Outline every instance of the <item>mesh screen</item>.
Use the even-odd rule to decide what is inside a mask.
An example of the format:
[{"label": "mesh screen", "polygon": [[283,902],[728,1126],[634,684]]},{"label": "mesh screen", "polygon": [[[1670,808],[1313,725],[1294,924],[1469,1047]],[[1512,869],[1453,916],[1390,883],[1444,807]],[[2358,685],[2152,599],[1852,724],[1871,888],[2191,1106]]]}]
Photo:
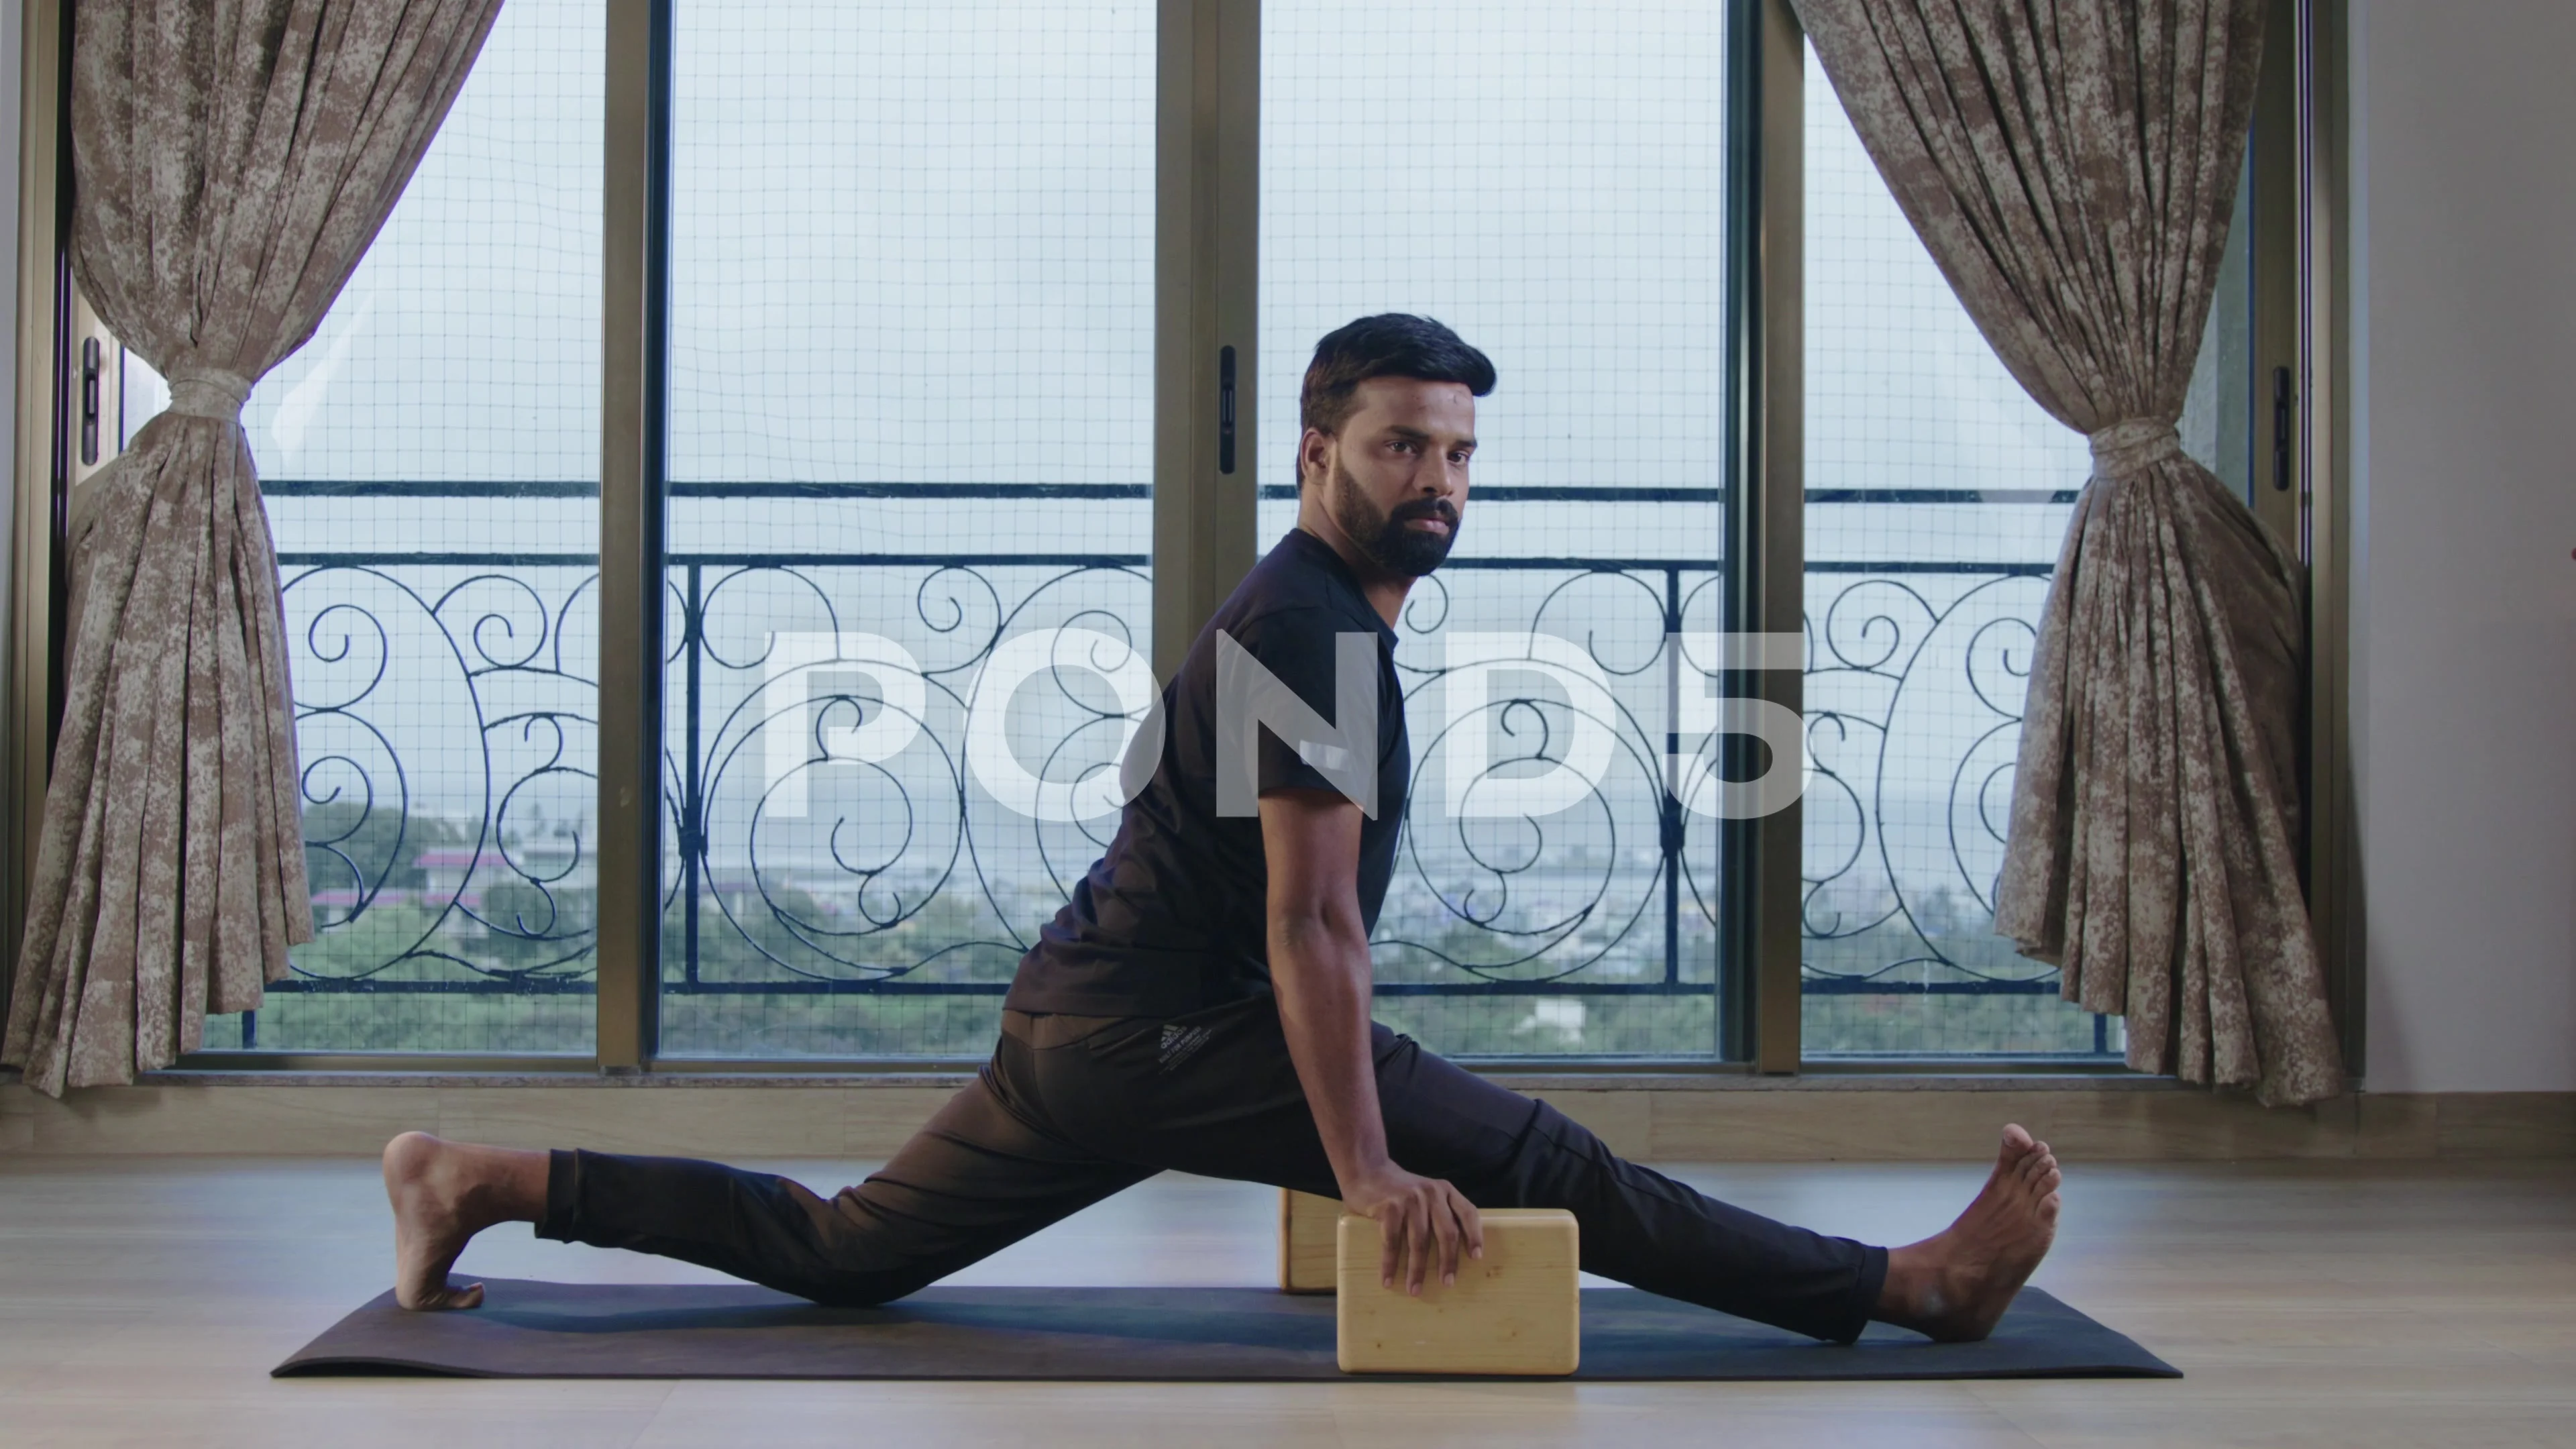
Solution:
[{"label": "mesh screen", "polygon": [[[262,380],[243,415],[276,533],[304,788],[304,833],[318,939],[291,952],[294,971],[259,1011],[208,1023],[210,1049],[592,1052],[598,378],[604,15],[602,0],[511,0],[401,201],[310,343]],[[127,436],[166,398],[138,360],[128,359]]]},{"label": "mesh screen", "polygon": [[[1723,5],[1638,3],[1479,5],[1470,24],[1454,9],[1323,0],[1272,0],[1263,6],[1259,362],[1263,544],[1293,525],[1299,381],[1319,336],[1359,315],[1393,310],[1437,316],[1496,361],[1499,389],[1479,404],[1473,493],[1450,564],[1415,589],[1398,627],[1416,769],[1396,877],[1375,936],[1379,1016],[1449,1054],[1706,1055],[1717,1046],[1717,822],[1679,810],[1664,788],[1665,735],[1676,677],[1697,685],[1707,659],[1674,657],[1667,634],[1718,629],[1725,347]],[[1584,785],[1496,811],[1478,804],[1589,761]]]},{"label": "mesh screen", "polygon": [[[2055,968],[2022,958],[1991,928],[2033,639],[2072,503],[2092,471],[2087,441],[2045,414],[1996,359],[1895,204],[1810,51],[1805,86],[1805,423],[1810,784],[1804,824],[1804,1047],[1809,1056],[2119,1053],[2122,1025],[2059,1000]],[[2187,448],[2232,481],[2245,477],[2245,227],[2241,220],[2183,425]]]},{"label": "mesh screen", "polygon": [[682,3],[675,52],[663,1047],[674,1054],[837,1056],[982,1053],[991,1047],[998,990],[1116,827],[1115,814],[1079,808],[1068,787],[1113,762],[1132,723],[1116,690],[1145,672],[1149,642],[1156,20],[1152,5],[940,1],[860,5],[815,2],[765,5],[751,25],[738,5]]},{"label": "mesh screen", "polygon": [[[979,1054],[1016,960],[1115,827],[1082,786],[1117,758],[1149,640],[1156,32],[1152,6],[1032,3],[779,4],[744,12],[703,0],[677,10],[664,846],[664,1048],[678,1055]],[[1297,383],[1316,337],[1359,314],[1396,309],[1439,316],[1496,359],[1502,386],[1480,406],[1476,496],[1451,565],[1417,589],[1398,628],[1417,770],[1395,884],[1375,940],[1383,1017],[1452,1054],[1705,1055],[1718,1039],[1717,829],[1670,788],[1709,761],[1706,737],[1669,739],[1681,695],[1705,692],[1723,562],[1724,6],[1494,3],[1476,15],[1330,0],[1264,5],[1258,370],[1262,545],[1293,523]],[[281,548],[319,936],[263,1009],[212,1026],[210,1047],[585,1052],[591,1050],[602,0],[513,0],[407,194],[312,342],[263,381],[245,414]],[[2072,1011],[1989,927],[2030,634],[2087,452],[2004,374],[1897,212],[1811,60],[1806,96],[1808,589],[1807,1046],[1813,1055],[2118,1051],[2119,1026]],[[2183,425],[2187,446],[2240,488],[2253,485],[2244,204]],[[1517,813],[1460,807],[1571,770],[1585,787]],[[157,378],[128,362],[125,435],[157,407]]]}]

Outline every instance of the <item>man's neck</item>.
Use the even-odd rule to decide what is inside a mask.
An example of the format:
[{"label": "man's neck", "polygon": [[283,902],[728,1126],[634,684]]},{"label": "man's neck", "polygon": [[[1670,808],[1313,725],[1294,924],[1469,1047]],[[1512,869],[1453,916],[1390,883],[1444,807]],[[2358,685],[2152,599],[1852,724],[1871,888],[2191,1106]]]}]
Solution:
[{"label": "man's neck", "polygon": [[1302,501],[1297,527],[1330,547],[1351,571],[1366,601],[1392,629],[1415,578],[1383,570],[1360,549],[1311,495]]}]

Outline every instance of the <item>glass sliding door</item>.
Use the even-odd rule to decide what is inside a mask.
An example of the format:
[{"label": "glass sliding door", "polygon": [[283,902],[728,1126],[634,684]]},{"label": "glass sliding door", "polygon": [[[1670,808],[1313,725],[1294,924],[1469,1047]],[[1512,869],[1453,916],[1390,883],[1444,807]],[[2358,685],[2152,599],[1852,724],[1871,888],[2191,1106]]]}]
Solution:
[{"label": "glass sliding door", "polygon": [[[1415,769],[1395,876],[1373,943],[1380,1017],[1457,1056],[1704,1059],[1754,1046],[1751,901],[1773,901],[1717,812],[1721,675],[1733,536],[1776,518],[1736,490],[1730,364],[1765,300],[1729,290],[1760,270],[1729,249],[1757,221],[1728,159],[1763,149],[1728,109],[1729,35],[1754,30],[1754,0],[1499,0],[1470,9],[1343,0],[793,0],[757,7],[693,0],[610,13],[605,0],[512,0],[403,200],[312,342],[261,384],[245,413],[281,556],[318,938],[259,1010],[212,1026],[209,1050],[537,1053],[832,1059],[982,1055],[1015,965],[1116,830],[1115,765],[1147,712],[1157,606],[1169,644],[1297,519],[1298,384],[1317,338],[1361,315],[1402,310],[1443,320],[1496,362],[1460,543],[1397,624]],[[1805,746],[1797,1001],[1806,1057],[2118,1056],[2122,1028],[2059,1002],[2054,969],[2019,958],[1991,923],[2034,629],[2089,456],[1999,365],[1899,213],[1810,56],[1804,83],[1802,236],[1803,320],[1803,532]],[[660,854],[614,880],[661,930],[641,979],[611,933],[609,998],[634,985],[659,1022],[598,1014],[600,638],[646,632],[631,582],[602,604],[600,458],[652,434],[660,449]],[[2287,508],[2271,434],[2282,257],[2256,249],[2246,186],[2181,425],[2185,447],[2271,516]],[[652,324],[662,410],[604,438],[601,361]],[[638,252],[666,289],[602,316],[603,258]],[[659,211],[615,198],[667,135]],[[147,418],[158,381],[128,363],[120,437]],[[1246,346],[1244,415],[1222,378]]]},{"label": "glass sliding door", "polygon": [[[208,1022],[208,1049],[592,1053],[595,808],[603,0],[510,0],[404,196],[312,340],[259,384],[242,419],[263,479],[279,560],[303,784],[303,826],[317,940],[291,952],[293,970],[258,1011]],[[125,424],[130,434],[153,383],[136,362]]]},{"label": "glass sliding door", "polygon": [[787,1],[758,7],[680,0],[673,66],[661,1046],[670,1055],[839,1057],[988,1051],[999,997],[1020,956],[1116,828],[1091,780],[1114,763],[1150,689],[1156,18],[1153,5],[1020,0]]},{"label": "glass sliding door", "polygon": [[[1445,1053],[1708,1056],[1718,1044],[1718,825],[1669,791],[1666,759],[1677,690],[1705,695],[1720,618],[1725,470],[1726,5],[1698,3],[1493,3],[1467,9],[1343,0],[1266,0],[1262,13],[1259,312],[1260,544],[1267,549],[1295,520],[1299,381],[1319,336],[1360,315],[1398,310],[1435,316],[1493,357],[1501,383],[1480,405],[1473,490],[1451,562],[1417,588],[1397,628],[1416,770],[1397,870],[1375,937],[1378,1015]],[[1704,773],[1706,737],[1681,741],[1684,774]]]}]

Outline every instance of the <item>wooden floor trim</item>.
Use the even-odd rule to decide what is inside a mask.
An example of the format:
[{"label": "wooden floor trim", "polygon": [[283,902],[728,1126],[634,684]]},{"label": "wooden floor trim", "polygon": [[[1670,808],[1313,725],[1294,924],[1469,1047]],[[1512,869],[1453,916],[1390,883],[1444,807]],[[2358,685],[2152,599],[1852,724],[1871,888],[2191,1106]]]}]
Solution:
[{"label": "wooden floor trim", "polygon": [[[2305,1109],[2263,1109],[2244,1097],[2134,1081],[1874,1077],[1768,1090],[1655,1089],[1513,1079],[1632,1157],[1665,1161],[1949,1161],[1988,1155],[2001,1123],[2020,1121],[2068,1157],[2107,1162],[2326,1158],[2576,1157],[2576,1093],[2348,1095]],[[327,1078],[244,1078],[192,1072],[129,1087],[79,1090],[58,1103],[16,1084],[0,1085],[0,1153],[330,1155],[375,1151],[391,1135],[411,1128],[491,1143],[737,1157],[883,1158],[956,1089],[957,1079],[635,1078],[336,1074]]]}]

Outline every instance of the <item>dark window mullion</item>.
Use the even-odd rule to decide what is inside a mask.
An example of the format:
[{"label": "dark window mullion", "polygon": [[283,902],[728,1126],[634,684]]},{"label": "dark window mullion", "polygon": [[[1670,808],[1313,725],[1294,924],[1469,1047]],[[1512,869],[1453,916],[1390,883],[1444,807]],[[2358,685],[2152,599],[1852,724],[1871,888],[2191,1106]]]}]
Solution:
[{"label": "dark window mullion", "polygon": [[599,787],[597,856],[599,1064],[604,1071],[644,1070],[657,1050],[659,912],[663,504],[668,378],[668,197],[673,0],[611,0],[608,16],[603,244]]}]

